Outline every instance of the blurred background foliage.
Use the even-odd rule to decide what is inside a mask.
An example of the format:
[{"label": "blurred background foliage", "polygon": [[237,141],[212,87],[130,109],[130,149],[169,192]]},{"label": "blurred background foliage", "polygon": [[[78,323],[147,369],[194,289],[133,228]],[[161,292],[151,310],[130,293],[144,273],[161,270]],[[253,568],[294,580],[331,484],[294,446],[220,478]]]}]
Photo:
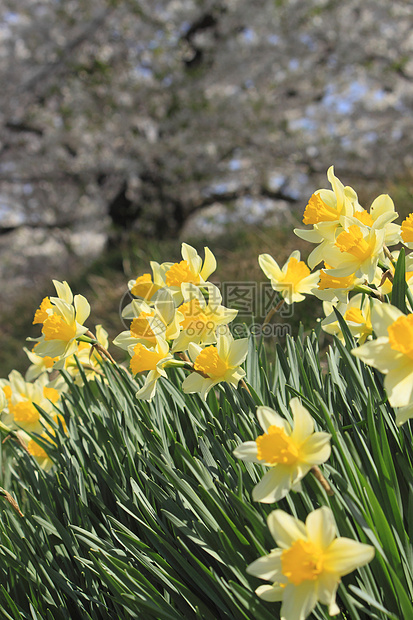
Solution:
[{"label": "blurred background foliage", "polygon": [[[259,0],[253,3],[243,0],[55,0],[3,0],[0,10],[0,254],[0,324],[2,377],[14,367],[24,369],[27,361],[20,351],[25,337],[38,335],[31,326],[32,314],[44,296],[52,293],[51,278],[67,279],[74,290],[84,293],[92,302],[92,321],[106,325],[112,337],[122,330],[118,304],[127,290],[126,281],[148,270],[149,260],[179,260],[179,244],[184,240],[200,249],[207,244],[219,259],[215,282],[264,281],[255,257],[269,251],[281,264],[296,247],[307,257],[308,250],[292,233],[313,190],[327,185],[325,171],[333,163],[338,177],[355,188],[367,205],[377,193],[390,192],[400,213],[410,213],[412,188],[413,6],[404,0],[373,0],[341,2],[333,0]],[[313,303],[299,305],[289,325],[321,313]]]}]

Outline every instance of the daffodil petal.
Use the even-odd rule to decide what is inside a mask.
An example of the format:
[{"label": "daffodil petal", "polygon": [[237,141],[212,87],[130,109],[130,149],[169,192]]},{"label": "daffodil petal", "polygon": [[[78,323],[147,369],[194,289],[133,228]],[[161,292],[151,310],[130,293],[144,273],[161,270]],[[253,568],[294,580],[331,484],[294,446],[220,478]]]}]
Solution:
[{"label": "daffodil petal", "polygon": [[215,257],[211,251],[208,247],[204,247],[205,258],[204,259],[204,263],[200,273],[201,278],[206,281],[211,274],[216,270],[217,265]]},{"label": "daffodil petal", "polygon": [[193,372],[185,378],[182,384],[182,390],[186,393],[192,393],[201,391],[205,380],[205,378],[195,372]]},{"label": "daffodil petal", "polygon": [[269,602],[277,602],[282,600],[284,595],[285,587],[280,585],[274,584],[272,585],[263,585],[258,587],[254,592],[262,599]]},{"label": "daffodil petal", "polygon": [[331,453],[331,447],[330,443],[331,437],[330,433],[320,432],[316,432],[307,439],[300,447],[300,456],[301,460],[310,465],[318,465],[328,460]]},{"label": "daffodil petal", "polygon": [[327,549],[334,540],[336,536],[336,525],[332,511],[326,507],[322,507],[322,508],[315,510],[309,514],[306,520],[306,527],[309,539],[317,546],[323,550]]},{"label": "daffodil petal", "polygon": [[243,443],[234,450],[233,451],[234,456],[247,462],[259,462],[257,455],[257,445],[255,441],[249,441]]},{"label": "daffodil petal", "polygon": [[384,386],[387,392],[390,404],[394,407],[402,407],[408,405],[413,399],[413,361],[410,361],[409,367],[403,366],[388,373],[384,380]]},{"label": "daffodil petal", "polygon": [[316,582],[312,581],[305,581],[297,586],[290,584],[287,585],[284,591],[283,601],[281,609],[281,620],[305,620],[314,608],[317,602]]},{"label": "daffodil petal", "polygon": [[78,323],[82,325],[86,321],[90,314],[90,307],[89,303],[85,297],[81,295],[75,295],[74,300],[74,305],[76,312],[75,318]]},{"label": "daffodil petal", "polygon": [[291,399],[289,405],[293,415],[294,427],[291,436],[297,443],[301,442],[308,438],[314,431],[314,420],[306,408],[302,404],[299,399],[296,397]]},{"label": "daffodil petal", "polygon": [[267,254],[261,254],[258,258],[259,265],[266,276],[270,279],[278,280],[283,277],[283,273],[278,264],[271,255]]},{"label": "daffodil petal", "polygon": [[306,539],[307,533],[304,523],[285,512],[281,510],[273,510],[268,517],[268,527],[272,536],[278,545],[282,548],[289,548],[298,538]]},{"label": "daffodil petal", "polygon": [[281,571],[281,557],[282,549],[274,549],[267,555],[260,557],[249,565],[246,570],[247,573],[264,580],[273,581],[277,580],[279,577],[283,578]]},{"label": "daffodil petal", "polygon": [[347,574],[359,567],[363,566],[368,563],[373,559],[375,552],[374,547],[348,538],[341,537],[334,540],[324,554],[323,565],[325,571],[335,573],[342,576]]},{"label": "daffodil petal", "polygon": [[340,579],[339,575],[332,573],[323,572],[318,579],[318,598],[320,602],[324,604],[329,606],[329,615],[337,615],[340,611],[336,603],[336,594]]},{"label": "daffodil petal", "polygon": [[257,485],[252,489],[252,499],[255,501],[265,503],[273,503],[285,497],[291,488],[291,467],[278,464],[268,471]]},{"label": "daffodil petal", "polygon": [[228,354],[227,358],[227,362],[231,367],[239,366],[245,359],[247,355],[248,351],[248,341],[247,337],[242,339],[239,339],[232,342]]},{"label": "daffodil petal", "polygon": [[260,425],[262,429],[266,432],[270,426],[276,426],[284,429],[287,435],[291,435],[291,428],[287,421],[271,408],[266,406],[259,406],[257,409],[257,417]]}]

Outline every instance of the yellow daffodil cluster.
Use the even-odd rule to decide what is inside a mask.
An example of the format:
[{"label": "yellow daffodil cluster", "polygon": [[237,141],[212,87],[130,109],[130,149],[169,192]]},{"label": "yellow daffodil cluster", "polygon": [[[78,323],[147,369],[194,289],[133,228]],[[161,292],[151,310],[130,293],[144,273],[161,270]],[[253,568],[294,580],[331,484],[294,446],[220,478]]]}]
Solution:
[{"label": "yellow daffodil cluster", "polygon": [[[370,561],[374,555],[374,548],[354,540],[336,537],[336,529],[332,512],[329,508],[323,507],[309,514],[305,524],[279,509],[271,512],[268,518],[268,527],[279,548],[272,550],[269,555],[259,558],[247,568],[247,572],[272,584],[257,587],[256,594],[267,601],[282,601],[281,616],[284,620],[304,620],[311,612],[318,601],[328,605],[330,616],[340,613],[335,601],[337,588],[341,577]],[[252,499],[259,502],[272,503],[281,500],[292,490],[301,491],[301,481],[308,472],[329,459],[331,450],[330,442],[331,434],[315,431],[314,419],[296,397],[290,400],[290,408],[293,414],[293,427],[273,409],[264,406],[258,407],[257,414],[259,423],[264,432],[254,441],[247,441],[234,450],[234,455],[245,461],[259,463],[270,468],[253,490]]]},{"label": "yellow daffodil cluster", "polygon": [[42,334],[38,339],[28,338],[36,342],[32,350],[24,348],[30,362],[24,377],[14,369],[6,379],[0,379],[0,401],[1,423],[12,432],[16,433],[19,439],[42,467],[48,469],[53,463],[44,449],[36,441],[36,435],[50,443],[54,430],[39,411],[43,411],[66,430],[59,408],[62,395],[66,390],[67,385],[57,370],[65,370],[79,386],[83,383],[83,376],[88,380],[102,374],[100,367],[103,354],[109,355],[106,350],[108,345],[108,335],[101,325],[96,327],[96,337],[83,324],[90,314],[90,308],[86,299],[80,295],[73,295],[67,282],[54,281],[57,297],[45,297],[35,313],[33,324],[42,324]]},{"label": "yellow daffodil cluster", "polygon": [[130,291],[135,297],[123,310],[122,317],[131,321],[129,328],[115,338],[114,344],[129,352],[131,372],[135,375],[146,373],[145,382],[136,395],[141,399],[150,400],[154,396],[158,379],[167,376],[166,368],[182,366],[191,372],[183,381],[182,388],[185,393],[200,392],[204,399],[209,390],[220,382],[228,382],[236,387],[246,372],[240,367],[246,356],[248,345],[247,339],[234,340],[227,326],[236,317],[237,311],[223,307],[220,290],[207,280],[216,268],[216,261],[211,251],[206,247],[204,262],[194,248],[183,242],[182,247],[182,261],[175,263],[161,263],[151,262],[152,274],[144,274],[128,284]]},{"label": "yellow daffodil cluster", "polygon": [[[321,323],[323,330],[344,340],[336,311],[340,313],[360,347],[353,350],[353,354],[385,374],[385,385],[390,405],[396,408],[396,423],[401,424],[413,416],[413,355],[409,349],[411,320],[413,309],[413,252],[405,257],[405,273],[408,315],[392,306],[393,279],[399,251],[390,252],[389,247],[397,244],[413,249],[413,214],[409,215],[400,226],[393,221],[398,217],[391,198],[386,194],[378,196],[367,210],[362,207],[353,188],[343,185],[330,166],[327,175],[332,189],[319,189],[310,198],[304,212],[303,223],[311,228],[295,230],[296,235],[317,246],[309,255],[307,264],[301,260],[298,250],[292,253],[282,269],[269,254],[259,256],[259,264],[271,283],[273,289],[279,292],[286,303],[300,302],[310,293],[322,300],[325,318]],[[321,268],[310,272],[322,262]]]},{"label": "yellow daffodil cluster", "polygon": [[50,434],[54,434],[54,430],[40,412],[39,408],[52,418],[56,423],[60,422],[66,432],[66,428],[62,416],[57,412],[61,398],[66,389],[66,384],[60,375],[51,381],[47,373],[43,373],[32,382],[26,381],[18,371],[13,370],[6,379],[0,379],[1,397],[7,401],[3,404],[2,423],[12,431],[16,432],[21,442],[25,445],[28,452],[38,460],[42,467],[49,469],[53,463],[41,446],[32,438],[33,434],[41,436],[50,442],[50,438],[46,431]]}]

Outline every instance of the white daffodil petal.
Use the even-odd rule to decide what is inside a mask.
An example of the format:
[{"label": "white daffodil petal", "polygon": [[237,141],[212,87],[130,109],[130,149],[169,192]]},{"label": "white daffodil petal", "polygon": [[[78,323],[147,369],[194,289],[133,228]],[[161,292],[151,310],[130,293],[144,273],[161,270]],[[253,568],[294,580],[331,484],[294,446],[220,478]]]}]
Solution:
[{"label": "white daffodil petal", "polygon": [[203,266],[200,273],[201,278],[206,281],[211,274],[216,270],[217,265],[215,257],[211,251],[208,247],[204,247],[204,253],[205,257]]},{"label": "white daffodil petal", "polygon": [[283,598],[285,589],[284,586],[274,584],[272,585],[263,585],[258,587],[255,591],[256,595],[262,599],[269,602],[280,602]]},{"label": "white daffodil petal", "polygon": [[202,376],[195,372],[193,372],[185,378],[182,384],[182,390],[186,393],[190,393],[199,392],[202,390],[205,380]]},{"label": "white daffodil petal", "polygon": [[400,368],[393,370],[387,374],[384,380],[384,386],[387,392],[390,404],[394,407],[403,407],[408,405],[413,399],[413,362],[407,367],[402,365]]},{"label": "white daffodil petal", "polygon": [[268,555],[259,558],[253,562],[247,567],[246,572],[249,574],[264,580],[273,581],[277,580],[279,577],[283,578],[281,571],[281,557],[282,549],[276,549],[271,551]]},{"label": "white daffodil petal", "polygon": [[375,554],[374,547],[348,538],[341,537],[334,540],[324,554],[323,559],[324,571],[335,573],[339,575],[345,575],[351,572],[357,568],[363,566],[371,561]]},{"label": "white daffodil petal", "polygon": [[278,280],[278,279],[282,278],[283,274],[277,262],[273,258],[273,257],[268,254],[261,254],[258,258],[259,265],[266,276],[270,279]]},{"label": "white daffodil petal", "polygon": [[291,468],[278,464],[270,469],[263,477],[257,485],[252,489],[252,499],[255,501],[265,503],[273,503],[278,501],[285,497],[291,488]]},{"label": "white daffodil petal", "polygon": [[291,399],[289,405],[293,414],[294,428],[291,435],[294,440],[298,443],[305,440],[310,435],[314,432],[314,420],[306,408],[302,404],[299,399],[296,397]]},{"label": "white daffodil petal", "polygon": [[329,459],[331,452],[331,447],[330,443],[331,437],[330,433],[320,432],[316,432],[308,438],[302,445],[300,449],[301,460],[310,465],[319,465]]},{"label": "white daffodil petal", "polygon": [[76,312],[75,318],[78,323],[82,325],[88,318],[90,314],[90,307],[89,303],[85,297],[81,295],[75,295],[74,300],[74,305]]},{"label": "white daffodil petal", "polygon": [[232,342],[227,358],[227,363],[232,367],[240,365],[245,359],[247,355],[248,351],[248,341],[247,337],[242,339],[239,339]]},{"label": "white daffodil petal", "polygon": [[232,451],[235,457],[243,460],[247,462],[259,462],[257,455],[257,445],[255,441],[249,441],[243,443]]},{"label": "white daffodil petal", "polygon": [[328,507],[323,507],[313,511],[307,516],[306,523],[306,527],[309,539],[316,545],[323,550],[327,549],[334,540],[336,536],[336,525],[332,511]]},{"label": "white daffodil petal", "polygon": [[266,406],[259,406],[257,409],[257,417],[260,425],[262,429],[266,432],[270,426],[276,426],[284,429],[287,435],[291,435],[291,428],[287,421],[271,408]]},{"label": "white daffodil petal", "polygon": [[406,422],[408,419],[413,418],[413,403],[401,408],[396,411],[396,424],[399,426]]},{"label": "white daffodil petal", "polygon": [[297,586],[292,584],[288,584],[285,589],[281,611],[281,620],[305,620],[314,608],[317,602],[316,583],[313,581],[305,581]]},{"label": "white daffodil petal", "polygon": [[282,548],[289,548],[297,539],[305,539],[307,535],[305,524],[292,516],[281,510],[273,510],[268,517],[268,526],[271,534],[278,545]]},{"label": "white daffodil petal", "polygon": [[329,609],[329,615],[335,615],[341,612],[335,602],[337,589],[340,582],[340,578],[337,574],[325,572],[321,574],[318,580],[318,598],[321,603],[328,605]]},{"label": "white daffodil petal", "polygon": [[375,340],[367,342],[359,347],[352,350],[351,353],[367,364],[375,367],[383,373],[387,373],[392,370],[400,367],[400,361],[402,356],[399,352],[394,350],[389,347],[388,338],[380,337]]}]

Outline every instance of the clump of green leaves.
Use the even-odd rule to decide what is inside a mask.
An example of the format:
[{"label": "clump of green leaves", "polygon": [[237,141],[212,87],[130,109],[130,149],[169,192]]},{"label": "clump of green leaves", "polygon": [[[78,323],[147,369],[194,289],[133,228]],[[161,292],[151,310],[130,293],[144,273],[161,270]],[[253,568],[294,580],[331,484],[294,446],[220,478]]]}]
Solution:
[{"label": "clump of green leaves", "polygon": [[[253,593],[260,581],[246,574],[246,566],[275,546],[266,525],[266,516],[275,506],[252,503],[251,492],[263,474],[263,466],[236,460],[231,451],[242,442],[253,439],[261,432],[256,422],[255,407],[265,403],[290,419],[288,401],[298,395],[315,418],[318,429],[332,433],[332,457],[322,469],[335,493],[331,498],[310,473],[303,481],[303,493],[292,493],[277,506],[304,520],[310,511],[327,504],[333,510],[340,535],[375,545],[377,555],[371,564],[344,578],[336,597],[344,619],[358,620],[413,617],[413,584],[412,551],[413,444],[410,422],[397,429],[393,412],[384,401],[380,376],[349,354],[354,343],[344,322],[345,346],[337,340],[328,352],[326,369],[320,366],[317,335],[287,340],[285,349],[278,346],[274,359],[266,359],[265,349],[251,341],[246,367],[249,390],[222,385],[204,401],[197,395],[184,395],[179,387],[185,371],[174,369],[168,382],[161,380],[156,396],[150,403],[134,399],[139,383],[126,372],[107,363],[103,367],[106,382],[101,378],[79,387],[66,375],[69,389],[61,411],[68,428],[68,435],[55,425],[54,446],[46,447],[56,464],[48,474],[11,438],[2,448],[4,469],[1,486],[12,492],[25,516],[21,517],[5,502],[0,518],[0,602],[5,618],[55,619],[148,618],[161,619],[200,618],[238,618],[272,620],[279,612],[279,604],[262,601]],[[312,616],[321,620],[329,617],[326,608],[318,605]]]}]

